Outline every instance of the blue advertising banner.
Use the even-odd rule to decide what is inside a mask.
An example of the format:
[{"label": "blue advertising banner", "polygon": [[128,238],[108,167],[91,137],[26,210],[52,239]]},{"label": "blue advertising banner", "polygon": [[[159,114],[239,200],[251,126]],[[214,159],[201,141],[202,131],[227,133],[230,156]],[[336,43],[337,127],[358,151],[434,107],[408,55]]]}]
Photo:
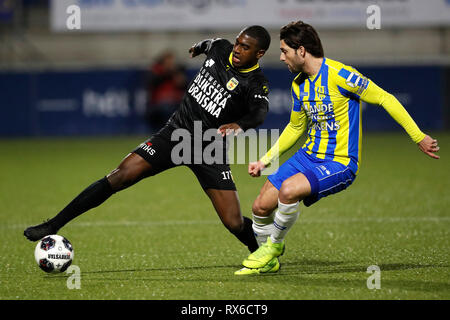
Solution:
[{"label": "blue advertising banner", "polygon": [[[123,70],[99,70],[52,72],[0,72],[0,136],[28,136],[142,134],[148,133],[148,128],[144,119],[147,102],[146,71],[141,69],[125,69]],[[396,96],[423,130],[438,130],[444,128],[445,71],[443,67],[424,66],[414,67],[386,67],[360,67],[359,71],[374,81],[381,87]],[[290,87],[294,75],[290,73],[284,68],[263,68],[270,82],[270,112],[261,128],[276,128],[283,129],[289,120],[291,106]],[[400,126],[392,119],[382,107],[363,105],[363,130],[382,131],[402,130]],[[188,70],[188,77],[192,78],[197,70]]]},{"label": "blue advertising banner", "polygon": [[143,79],[145,73],[141,70],[113,70],[111,71],[44,72],[0,74],[0,99],[2,116],[0,122],[0,135],[6,136],[27,135],[85,135],[108,134],[125,134],[142,133],[146,131],[146,126],[143,118],[146,102],[146,92]]}]

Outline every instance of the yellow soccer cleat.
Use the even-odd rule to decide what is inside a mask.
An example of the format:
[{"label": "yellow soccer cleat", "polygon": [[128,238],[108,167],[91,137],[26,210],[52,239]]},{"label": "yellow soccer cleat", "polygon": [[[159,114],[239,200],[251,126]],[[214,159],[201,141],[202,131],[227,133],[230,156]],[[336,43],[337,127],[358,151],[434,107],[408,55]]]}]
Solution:
[{"label": "yellow soccer cleat", "polygon": [[260,246],[257,250],[249,255],[243,262],[243,266],[252,269],[262,268],[266,265],[273,259],[280,256],[284,253],[285,249],[285,245],[284,241],[280,243],[272,243],[270,237],[269,237],[265,243]]},{"label": "yellow soccer cleat", "polygon": [[242,268],[234,273],[236,275],[257,275],[262,274],[277,273],[280,268],[280,264],[278,258],[274,258],[267,264],[261,268],[252,269],[245,267]]}]

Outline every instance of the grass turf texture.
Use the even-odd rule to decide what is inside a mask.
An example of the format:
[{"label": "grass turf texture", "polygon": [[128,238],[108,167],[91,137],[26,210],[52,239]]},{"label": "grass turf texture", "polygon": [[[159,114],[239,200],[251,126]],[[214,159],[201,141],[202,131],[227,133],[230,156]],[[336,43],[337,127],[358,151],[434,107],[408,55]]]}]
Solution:
[{"label": "grass turf texture", "polygon": [[[22,234],[25,227],[36,224],[54,215],[84,188],[113,169],[128,150],[132,150],[145,137],[125,137],[73,139],[34,139],[0,140],[1,155],[0,202],[0,299],[256,299],[450,299],[449,239],[450,221],[450,166],[450,134],[434,133],[441,146],[441,160],[435,161],[423,155],[404,133],[393,134],[366,134],[364,138],[362,166],[359,176],[348,190],[322,200],[310,208],[301,207],[301,216],[286,239],[287,249],[281,260],[282,268],[278,274],[267,276],[239,277],[232,275],[249,252],[221,224],[211,204],[190,171],[184,167],[173,169],[151,178],[115,195],[99,207],[79,217],[59,231],[73,243],[75,254],[74,264],[81,268],[81,289],[69,290],[66,286],[67,274],[49,275],[40,270],[34,260],[33,252],[36,244],[25,239]],[[247,176],[247,165],[233,165],[232,169],[239,193],[243,214],[250,217],[251,205],[265,179]],[[369,290],[365,284],[369,275],[366,271],[371,264],[381,268],[381,290]]]}]

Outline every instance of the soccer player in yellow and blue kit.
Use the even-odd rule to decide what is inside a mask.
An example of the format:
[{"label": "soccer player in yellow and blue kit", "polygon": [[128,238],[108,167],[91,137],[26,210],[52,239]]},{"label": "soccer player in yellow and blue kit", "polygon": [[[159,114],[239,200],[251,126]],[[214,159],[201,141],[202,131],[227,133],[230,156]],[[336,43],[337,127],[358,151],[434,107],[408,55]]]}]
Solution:
[{"label": "soccer player in yellow and blue kit", "polygon": [[286,127],[273,147],[257,162],[249,163],[249,174],[255,177],[276,158],[293,146],[303,133],[307,133],[307,139],[303,146],[273,174],[269,176],[253,205],[253,228],[260,247],[243,261],[244,267],[234,274],[243,275],[277,272],[280,266],[278,258],[285,251],[284,238],[299,216],[299,204],[302,200],[307,207],[326,196],[342,191],[352,184],[359,170],[361,155],[362,133],[361,101],[382,106],[405,130],[424,153],[435,159],[440,158],[435,154],[439,149],[436,140],[423,133],[396,98],[376,85],[373,81],[365,77],[352,67],[325,57],[320,39],[313,27],[299,20],[284,26],[280,32],[280,60],[286,64],[291,72],[298,74],[293,81],[291,91],[293,104],[289,123]]}]

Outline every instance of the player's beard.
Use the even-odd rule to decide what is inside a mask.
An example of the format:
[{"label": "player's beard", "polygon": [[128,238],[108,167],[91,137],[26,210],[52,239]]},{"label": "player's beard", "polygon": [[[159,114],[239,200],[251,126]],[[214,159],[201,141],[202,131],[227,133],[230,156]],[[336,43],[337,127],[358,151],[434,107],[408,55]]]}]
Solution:
[{"label": "player's beard", "polygon": [[287,63],[286,64],[287,66],[289,71],[292,73],[296,73],[295,74],[300,72],[303,70],[298,66],[294,66],[293,64]]}]

